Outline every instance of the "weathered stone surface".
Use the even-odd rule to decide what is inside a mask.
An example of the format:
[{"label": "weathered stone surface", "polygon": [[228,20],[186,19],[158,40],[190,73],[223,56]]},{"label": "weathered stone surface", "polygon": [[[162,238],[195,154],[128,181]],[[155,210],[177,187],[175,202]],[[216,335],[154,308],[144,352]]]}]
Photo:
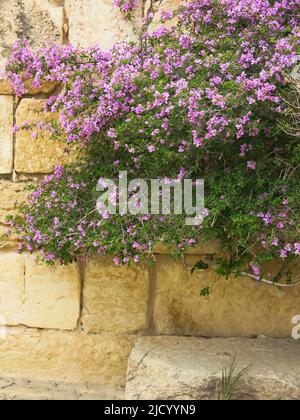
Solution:
[{"label": "weathered stone surface", "polygon": [[[62,4],[55,0],[1,0],[1,10],[0,33],[1,38],[0,45],[0,78],[2,80],[1,73],[3,74],[5,69],[5,64],[11,52],[11,48],[13,44],[17,39],[26,38],[30,40],[33,47],[39,47],[47,45],[54,42],[59,43],[63,42],[64,13]],[[7,82],[0,80],[0,93],[7,94],[11,94],[11,89]]]},{"label": "weathered stone surface", "polygon": [[196,400],[216,399],[223,368],[229,366],[236,355],[238,363],[237,373],[252,364],[247,374],[242,379],[236,391],[235,399],[268,400],[300,400],[300,343],[292,340],[262,338],[258,339],[206,339],[175,337],[145,337],[139,339],[131,354],[129,361],[125,395],[125,399],[150,400],[188,399]]},{"label": "weathered stone surface", "polygon": [[[292,318],[299,313],[300,303],[300,287],[288,288],[280,288],[259,283],[249,278],[232,276],[228,280],[223,277],[218,277],[213,270],[198,271],[191,275],[191,267],[203,257],[191,256],[186,258],[189,268],[167,256],[158,256],[157,277],[157,287],[155,300],[154,317],[155,326],[159,334],[166,334],[193,335],[211,337],[230,337],[234,336],[249,337],[263,335],[274,337],[290,337],[292,328]],[[200,296],[200,291],[210,286],[210,296],[206,298]]]},{"label": "weathered stone surface", "polygon": [[24,295],[25,303],[21,319],[21,323],[27,326],[32,327],[72,330],[76,328],[80,312],[80,295],[81,291],[80,276],[79,270],[77,265],[61,266],[53,268],[45,267],[45,264],[41,263],[37,264],[34,257],[25,256],[25,263],[26,274],[25,279],[25,293]]},{"label": "weathered stone surface", "polygon": [[115,6],[113,0],[66,0],[66,7],[69,24],[69,39],[72,44],[83,47],[98,45],[105,50],[110,49],[116,42],[123,41],[134,41],[138,40],[138,35],[142,26],[142,2],[140,2],[140,7],[136,10],[134,22],[131,22],[123,16]]},{"label": "weathered stone surface", "polygon": [[23,257],[21,257],[14,253],[0,254],[0,325],[16,325],[20,323],[20,317],[24,299],[25,266]]},{"label": "weathered stone surface", "polygon": [[6,325],[25,325],[29,327],[72,330],[76,328],[79,317],[80,309],[80,296],[81,292],[79,271],[77,266],[73,265],[66,267],[49,268],[42,264],[36,264],[33,256],[16,255],[14,252],[0,254],[1,271],[0,272],[0,315],[2,318],[2,323]]},{"label": "weathered stone surface", "polygon": [[[36,139],[32,139],[32,131],[20,130],[16,136],[16,145],[15,168],[17,172],[28,174],[33,173],[49,173],[53,171],[56,165],[60,163],[63,164],[70,163],[74,158],[74,153],[68,154],[65,153],[66,143],[49,138],[49,134],[45,132]],[[37,114],[36,110],[42,111],[43,109],[44,100],[27,99],[23,99],[20,104],[17,111],[16,120],[17,125],[21,127],[25,121],[29,124],[37,123],[42,120],[50,121],[53,116],[48,114]]]},{"label": "weathered stone surface", "polygon": [[13,167],[13,104],[13,97],[9,96],[0,96],[0,174],[8,174],[12,173]]},{"label": "weathered stone surface", "polygon": [[0,248],[5,248],[16,247],[15,241],[19,238],[14,234],[7,236],[6,233],[9,227],[5,224],[7,215],[16,213],[16,209],[21,203],[25,201],[28,193],[25,189],[25,183],[16,183],[6,180],[0,180]]},{"label": "weathered stone surface", "polygon": [[86,271],[85,284],[83,294],[83,309],[82,322],[85,332],[90,333],[108,332],[121,333],[134,333],[145,330],[147,327],[148,306],[150,282],[149,271],[142,265],[131,267],[116,267],[111,260],[101,259],[95,259],[88,263]]},{"label": "weathered stone surface", "polygon": [[12,210],[16,208],[20,204],[25,201],[28,193],[28,191],[25,191],[26,183],[16,183],[6,180],[0,180],[0,198],[1,196],[0,205],[1,210]]},{"label": "weathered stone surface", "polygon": [[121,398],[125,384],[127,363],[130,352],[136,340],[135,336],[120,335],[116,336],[110,334],[96,335],[83,335],[79,333],[73,333],[53,331],[23,330],[18,333],[12,332],[8,328],[6,337],[0,339],[0,369],[2,378],[13,378],[17,380],[39,381],[43,383],[53,380],[59,384],[84,384],[99,385],[101,391],[98,399]]},{"label": "weathered stone surface", "polygon": [[1,77],[1,74],[0,74],[0,94],[3,95],[13,95],[14,93],[14,91],[10,83],[6,80],[1,78],[2,77],[4,77],[4,73]]},{"label": "weathered stone surface", "polygon": [[[0,378],[0,401],[83,401],[95,401],[116,398],[118,394],[118,390],[108,386],[97,385],[86,383],[77,383],[67,384],[54,381],[34,381],[26,379],[6,378]],[[120,394],[122,396],[121,391]]]}]

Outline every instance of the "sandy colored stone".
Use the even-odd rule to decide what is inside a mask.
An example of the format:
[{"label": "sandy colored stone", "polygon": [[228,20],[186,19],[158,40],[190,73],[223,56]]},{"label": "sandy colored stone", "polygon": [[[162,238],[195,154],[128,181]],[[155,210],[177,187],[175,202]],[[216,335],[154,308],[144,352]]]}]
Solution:
[{"label": "sandy colored stone", "polygon": [[11,85],[7,80],[3,79],[1,79],[1,77],[4,77],[4,74],[0,75],[0,94],[3,95],[13,95],[14,93],[14,91]]},{"label": "sandy colored stone", "polygon": [[29,191],[25,191],[26,183],[15,183],[8,180],[0,180],[0,208],[4,210],[12,210],[25,201]]},{"label": "sandy colored stone", "polygon": [[137,41],[142,27],[142,2],[139,2],[140,6],[135,13],[134,22],[131,22],[123,16],[115,6],[113,0],[66,0],[66,8],[69,25],[69,40],[72,44],[83,47],[87,47],[97,45],[106,50],[110,49],[116,42],[123,41]]},{"label": "sandy colored stone", "polygon": [[134,333],[145,330],[148,326],[148,306],[150,283],[149,272],[146,266],[140,265],[129,267],[118,267],[114,265],[111,259],[94,259],[88,263],[86,270],[85,282],[83,294],[83,308],[82,323],[85,332],[90,333],[108,332],[121,333]]},{"label": "sandy colored stone", "polygon": [[15,214],[19,205],[26,201],[26,198],[29,192],[25,190],[26,183],[15,183],[8,180],[0,180],[0,248],[16,247],[17,235],[14,234],[8,237],[6,233],[9,227],[5,224],[7,216]]},{"label": "sandy colored stone", "polygon": [[34,256],[25,256],[25,267],[26,271],[25,280],[25,294],[24,296],[25,302],[21,318],[21,324],[31,327],[72,330],[76,328],[80,313],[80,300],[81,288],[79,268],[75,264],[67,266],[58,266],[54,268],[46,267],[44,263],[36,263]]},{"label": "sandy colored stone", "polygon": [[103,386],[102,391],[99,395],[99,399],[104,398],[121,398],[125,384],[127,364],[130,352],[136,340],[135,336],[103,334],[99,335],[84,335],[79,333],[57,332],[59,331],[26,330],[11,334],[8,328],[6,337],[0,340],[0,364],[1,378],[5,378],[18,380],[39,381],[43,382],[54,381],[60,384],[89,384]]},{"label": "sandy colored stone", "polygon": [[0,325],[15,325],[20,324],[21,318],[20,320],[21,311],[24,301],[25,264],[24,259],[15,253],[7,253],[3,254],[0,254]]},{"label": "sandy colored stone", "polygon": [[12,173],[13,167],[13,131],[12,133],[13,125],[13,96],[5,96],[1,95],[0,98],[0,174],[8,174]]},{"label": "sandy colored stone", "polygon": [[58,383],[55,381],[32,380],[11,378],[0,378],[0,401],[92,401],[106,400],[116,398],[120,392],[120,396],[122,396],[122,392],[113,387],[107,386],[97,385],[86,383],[71,383],[73,384]]},{"label": "sandy colored stone", "polygon": [[[3,79],[3,75],[5,70],[5,65],[11,53],[13,44],[19,39],[25,38],[29,39],[33,48],[36,48],[49,45],[52,43],[62,43],[63,39],[64,17],[64,11],[61,2],[54,0],[1,0],[0,40],[0,79]],[[11,94],[11,88],[7,82],[0,80],[0,93],[5,94]]]},{"label": "sandy colored stone", "polygon": [[[65,142],[49,138],[49,133],[46,132],[40,133],[37,139],[32,139],[32,131],[20,130],[16,136],[15,170],[18,172],[27,174],[34,173],[49,173],[53,171],[56,165],[70,163],[74,158],[74,153],[66,154],[65,150],[67,146]],[[33,124],[43,120],[46,121],[50,121],[54,116],[50,114],[36,114],[37,110],[41,111],[43,108],[44,100],[27,99],[23,99],[18,108],[16,116],[16,122],[18,126],[22,127],[25,121],[29,124]]]},{"label": "sandy colored stone", "polygon": [[36,265],[34,256],[18,255],[14,252],[6,252],[0,254],[0,262],[1,266],[0,275],[0,315],[2,318],[2,323],[6,325],[24,325],[28,327],[41,328],[72,330],[76,328],[80,312],[80,297],[81,291],[79,271],[77,265],[71,265],[67,267],[60,267],[50,268],[40,263]]},{"label": "sandy colored stone", "polygon": [[125,395],[125,399],[142,400],[209,400],[217,398],[223,368],[229,366],[236,355],[238,363],[237,373],[252,364],[247,374],[242,379],[237,387],[234,399],[249,400],[300,400],[300,343],[292,340],[263,338],[255,339],[243,339],[239,338],[223,339],[204,339],[181,337],[144,337],[139,339],[131,354],[129,361]]},{"label": "sandy colored stone", "polygon": [[[167,256],[158,256],[157,283],[154,312],[154,323],[159,334],[188,335],[193,335],[209,337],[230,337],[234,336],[249,337],[263,335],[274,337],[290,337],[292,329],[292,318],[300,313],[300,287],[286,288],[264,285],[249,278],[231,276],[228,280],[224,277],[217,276],[213,270],[198,271],[191,275],[191,267],[203,257],[191,256],[186,259],[189,268]],[[210,286],[210,297],[200,297],[200,291]]]}]

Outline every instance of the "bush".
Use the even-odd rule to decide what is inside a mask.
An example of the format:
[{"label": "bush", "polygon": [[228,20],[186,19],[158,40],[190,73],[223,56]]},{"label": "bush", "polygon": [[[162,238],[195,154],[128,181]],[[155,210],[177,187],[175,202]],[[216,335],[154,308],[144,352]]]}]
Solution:
[{"label": "bush", "polygon": [[[144,32],[142,45],[118,44],[109,53],[97,48],[83,49],[55,46],[32,52],[27,41],[18,42],[6,70],[18,96],[25,95],[28,79],[35,88],[49,81],[60,82],[64,87],[62,93],[49,99],[46,105],[46,112],[59,112],[59,121],[51,126],[42,122],[32,129],[34,137],[39,137],[45,129],[51,131],[53,138],[65,138],[70,148],[75,146],[81,150],[76,164],[57,168],[54,175],[48,177],[33,191],[32,198],[10,222],[21,238],[20,251],[40,252],[46,261],[67,263],[96,254],[114,254],[116,263],[138,262],[143,255],[151,255],[156,242],[161,239],[176,253],[182,254],[200,240],[218,238],[228,251],[230,268],[251,260],[251,267],[257,277],[261,276],[261,261],[279,256],[285,262],[300,255],[299,228],[299,174],[300,156],[299,139],[279,130],[277,122],[285,111],[285,102],[281,100],[282,92],[289,88],[285,75],[295,66],[299,44],[298,1],[237,0],[197,0],[173,13],[164,13],[163,23],[175,18],[176,23],[163,26],[150,36]],[[96,186],[99,178],[116,178],[120,170],[126,170],[132,178],[204,178],[206,183],[206,217],[202,226],[187,227],[182,216],[101,216],[94,210],[97,197]]]}]

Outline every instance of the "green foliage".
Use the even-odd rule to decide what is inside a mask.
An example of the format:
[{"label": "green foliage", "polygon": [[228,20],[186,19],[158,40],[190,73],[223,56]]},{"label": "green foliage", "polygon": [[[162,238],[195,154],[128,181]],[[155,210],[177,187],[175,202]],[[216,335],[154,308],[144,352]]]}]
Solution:
[{"label": "green foliage", "polygon": [[218,400],[225,401],[232,400],[234,399],[236,390],[238,386],[243,378],[248,372],[252,365],[250,365],[240,371],[237,371],[237,367],[238,363],[237,357],[235,356],[230,364],[229,368],[223,367],[222,371],[222,375],[221,382],[219,386],[218,396]]}]

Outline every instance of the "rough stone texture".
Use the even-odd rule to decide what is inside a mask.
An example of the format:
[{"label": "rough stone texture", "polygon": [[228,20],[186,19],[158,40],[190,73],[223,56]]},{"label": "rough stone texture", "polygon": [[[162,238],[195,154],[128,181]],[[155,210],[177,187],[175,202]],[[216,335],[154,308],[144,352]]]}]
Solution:
[{"label": "rough stone texture", "polygon": [[136,340],[136,336],[116,336],[108,334],[100,335],[85,335],[74,333],[20,329],[20,331],[12,331],[8,328],[6,336],[0,339],[0,364],[1,378],[32,381],[39,381],[45,384],[49,381],[54,381],[60,386],[64,384],[80,384],[99,385],[101,391],[98,396],[99,399],[121,398],[125,384],[127,363],[130,352]]},{"label": "rough stone texture", "polygon": [[[290,337],[292,328],[292,318],[299,313],[300,303],[300,287],[288,288],[280,288],[273,286],[264,285],[245,277],[232,277],[228,279],[217,276],[213,270],[198,271],[191,275],[191,268],[195,263],[204,258],[193,256],[187,257],[186,262],[189,268],[167,256],[159,256],[157,270],[157,284],[154,313],[154,320],[156,329],[159,334],[180,335],[193,335],[211,337],[230,337],[234,336],[249,337],[263,335],[274,337]],[[210,286],[210,296],[206,298],[200,297],[200,291]]]},{"label": "rough stone texture", "polygon": [[16,208],[20,204],[25,201],[28,193],[25,189],[26,183],[14,183],[10,181],[6,180],[0,180],[0,194],[1,198],[0,207],[3,210],[12,210]]},{"label": "rough stone texture", "polygon": [[[0,79],[2,79],[1,74],[3,75],[5,68],[5,64],[11,52],[11,48],[13,44],[17,39],[26,38],[30,39],[32,46],[37,47],[48,45],[52,42],[59,43],[63,42],[64,12],[61,2],[54,0],[1,0],[0,40]],[[0,93],[7,94],[12,93],[9,84],[3,80],[0,80]]]},{"label": "rough stone texture", "polygon": [[[48,133],[44,133],[37,139],[32,139],[32,131],[20,130],[16,136],[16,145],[15,168],[17,172],[29,174],[34,173],[48,173],[52,172],[55,166],[60,163],[63,164],[70,163],[74,158],[74,153],[68,154],[64,152],[66,148],[66,143],[58,141],[59,140],[50,139]],[[16,116],[16,122],[18,126],[22,127],[25,120],[28,124],[36,123],[42,120],[50,121],[50,119],[54,116],[47,114],[43,117],[35,112],[43,110],[44,100],[27,99],[23,99],[18,108]]]},{"label": "rough stone texture", "polygon": [[13,125],[13,97],[9,96],[0,96],[0,174],[8,174],[12,173],[13,167],[13,131],[12,133]]},{"label": "rough stone texture", "polygon": [[22,314],[21,323],[27,326],[32,327],[60,329],[72,330],[76,328],[80,312],[80,295],[81,291],[80,276],[79,270],[77,265],[61,266],[53,268],[46,268],[43,263],[36,264],[35,257],[25,257],[25,267],[26,271],[25,282],[25,306]]},{"label": "rough stone texture", "polygon": [[7,254],[0,254],[0,268],[1,266],[0,275],[0,325],[17,325],[20,321],[20,312],[23,305],[24,291],[25,271],[24,258],[14,253]]},{"label": "rough stone texture", "polygon": [[72,401],[97,401],[100,399],[108,399],[116,397],[118,390],[103,387],[102,385],[95,385],[86,383],[70,384],[58,383],[54,381],[34,381],[26,379],[6,378],[0,378],[0,401]]},{"label": "rough stone texture", "polygon": [[69,41],[73,44],[79,46],[86,47],[98,45],[105,50],[110,49],[116,42],[123,41],[134,41],[138,40],[138,35],[142,26],[142,6],[136,10],[134,22],[125,19],[118,9],[114,5],[113,0],[66,0],[66,8],[69,24]]},{"label": "rough stone texture", "polygon": [[29,327],[72,330],[76,328],[79,317],[80,309],[80,295],[81,291],[80,282],[80,274],[77,266],[73,265],[66,267],[49,268],[44,265],[35,263],[35,257],[31,256],[19,256],[12,252],[0,254],[0,262],[1,266],[0,277],[0,315],[2,319],[2,325],[25,325]]},{"label": "rough stone texture", "polygon": [[16,213],[17,208],[21,203],[25,201],[28,193],[25,189],[25,183],[16,183],[6,180],[0,180],[0,245],[0,249],[9,248],[16,248],[16,242],[18,239],[17,235],[13,234],[9,236],[5,235],[9,227],[5,224],[7,215],[9,214],[11,215]]},{"label": "rough stone texture", "polygon": [[4,74],[0,75],[0,94],[3,95],[13,95],[14,93],[13,89],[11,85],[7,80],[3,79],[1,79],[1,77],[4,77]]},{"label": "rough stone texture", "polygon": [[148,306],[150,283],[149,273],[147,268],[141,265],[133,267],[116,267],[111,260],[98,259],[90,261],[87,266],[83,296],[83,308],[82,323],[85,332],[90,333],[109,332],[130,334],[145,330],[147,328]]},{"label": "rough stone texture", "polygon": [[236,391],[235,398],[245,400],[300,400],[300,342],[290,340],[262,338],[258,339],[206,339],[175,337],[144,337],[139,340],[132,352],[129,361],[125,395],[125,399],[150,400],[157,400],[186,399],[197,400],[216,399],[223,367],[230,365],[234,357],[237,356],[238,364],[237,372],[252,364],[247,374],[241,381]]}]

